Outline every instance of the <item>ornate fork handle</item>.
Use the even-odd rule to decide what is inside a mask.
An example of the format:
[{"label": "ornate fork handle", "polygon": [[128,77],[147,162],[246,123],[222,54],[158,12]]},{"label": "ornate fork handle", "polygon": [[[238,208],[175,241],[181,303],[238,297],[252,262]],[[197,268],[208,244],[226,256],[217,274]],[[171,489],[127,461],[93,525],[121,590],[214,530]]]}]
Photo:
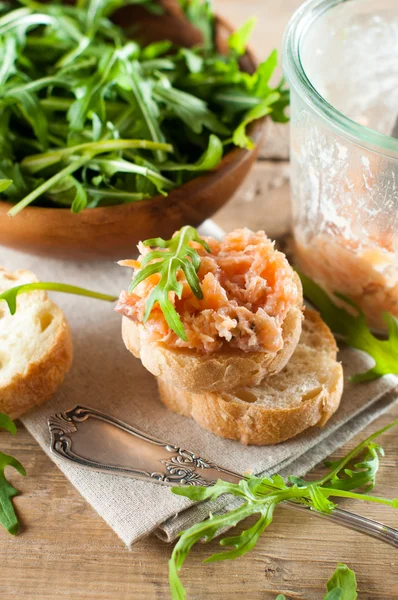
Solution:
[{"label": "ornate fork handle", "polygon": [[[61,458],[93,470],[146,480],[167,485],[213,485],[218,478],[237,483],[244,476],[204,459],[193,452],[155,438],[121,421],[96,410],[77,405],[74,409],[53,416],[48,419],[51,438],[51,451]],[[330,514],[322,513],[289,500],[281,504],[286,508],[309,514],[359,532],[397,548],[398,544],[398,530],[386,526],[378,522],[338,508]]]}]

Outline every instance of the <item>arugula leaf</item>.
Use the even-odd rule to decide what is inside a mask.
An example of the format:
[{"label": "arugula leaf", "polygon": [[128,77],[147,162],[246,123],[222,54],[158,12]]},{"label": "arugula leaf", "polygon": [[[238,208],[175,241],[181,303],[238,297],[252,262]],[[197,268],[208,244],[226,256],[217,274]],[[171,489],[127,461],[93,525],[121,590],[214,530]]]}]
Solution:
[{"label": "arugula leaf", "polygon": [[6,35],[4,38],[4,43],[0,45],[0,55],[1,59],[0,74],[0,86],[4,86],[8,78],[15,73],[16,69],[15,64],[17,60],[18,56],[17,40],[14,37]]},{"label": "arugula leaf", "polygon": [[30,125],[31,125],[34,132],[41,145],[45,148],[48,140],[47,133],[47,119],[43,110],[37,98],[34,94],[24,90],[18,91],[14,90],[7,93],[7,98],[11,99],[16,101],[16,105],[20,110],[23,116]]},{"label": "arugula leaf", "polygon": [[80,158],[68,165],[66,167],[59,171],[48,180],[42,183],[21,200],[8,211],[8,216],[15,217],[20,211],[31,203],[43,193],[52,188],[57,184],[65,177],[69,176],[90,161],[90,155]]},{"label": "arugula leaf", "polygon": [[76,179],[71,175],[65,177],[50,189],[48,193],[48,197],[55,203],[62,206],[66,206],[71,207],[73,201],[76,195],[76,187],[75,183]]},{"label": "arugula leaf", "polygon": [[191,245],[192,241],[198,243],[210,253],[210,248],[204,240],[200,238],[196,229],[190,226],[185,226],[169,240],[159,238],[149,239],[143,242],[145,246],[161,248],[158,250],[153,250],[144,256],[141,262],[141,268],[135,276],[129,288],[129,294],[143,281],[148,277],[156,273],[160,274],[159,282],[152,291],[146,302],[145,313],[143,321],[147,321],[155,304],[159,305],[170,328],[183,340],[188,340],[181,320],[170,299],[170,292],[174,292],[180,299],[184,287],[177,281],[177,275],[180,270],[184,272],[186,279],[194,294],[197,298],[202,299],[203,295],[197,274],[200,264],[200,258],[198,253]]},{"label": "arugula leaf", "polygon": [[147,178],[155,185],[158,192],[165,193],[164,190],[168,190],[174,188],[174,183],[155,170],[123,159],[112,159],[97,159],[92,165],[92,167],[99,167],[102,172],[110,176],[114,175],[121,172],[128,173],[133,173],[145,176]]},{"label": "arugula leaf", "polygon": [[13,164],[12,161],[6,159],[0,160],[0,176],[2,179],[6,179],[13,182],[11,184],[3,189],[4,195],[7,199],[13,199],[17,198],[20,194],[24,194],[27,192],[28,188],[26,181],[21,172],[20,165],[18,164]]},{"label": "arugula leaf", "polygon": [[217,166],[221,160],[223,155],[223,146],[221,140],[216,136],[212,134],[209,139],[209,143],[208,147],[199,159],[194,164],[186,164],[167,162],[162,164],[162,170],[171,171],[204,171],[211,170]]},{"label": "arugula leaf", "polygon": [[354,315],[342,307],[336,305],[324,290],[308,277],[302,273],[298,271],[303,287],[304,295],[319,311],[323,319],[333,332],[347,345],[367,353],[375,360],[375,366],[363,373],[357,374],[351,377],[352,382],[361,382],[376,379],[387,374],[398,374],[398,319],[389,313],[383,314],[388,330],[388,340],[381,340],[374,336],[367,325],[365,315],[353,301],[336,292],[336,297],[348,304],[353,310]]},{"label": "arugula leaf", "polygon": [[272,111],[271,105],[280,99],[279,93],[275,92],[271,94],[263,101],[248,111],[244,116],[242,121],[233,133],[233,141],[236,145],[250,150],[254,148],[254,143],[248,136],[246,132],[246,128],[250,123],[271,113]]},{"label": "arugula leaf", "polygon": [[258,19],[256,17],[252,17],[247,20],[242,26],[231,34],[228,40],[228,44],[229,48],[233,51],[239,56],[243,55],[245,52],[247,43],[256,24]]},{"label": "arugula leaf", "polygon": [[13,182],[11,179],[0,179],[0,192],[2,192],[6,190]]},{"label": "arugula leaf", "polygon": [[[355,573],[351,570],[345,564],[339,563],[334,573],[327,583],[327,589],[328,591],[324,597],[324,600],[356,600],[357,596],[356,590],[357,589]],[[275,600],[286,600],[286,598],[283,594],[279,594]]]},{"label": "arugula leaf", "polygon": [[188,19],[195,27],[201,31],[203,38],[203,48],[208,51],[212,49],[214,43],[213,39],[214,35],[214,24],[215,20],[212,8],[212,0],[178,0]]},{"label": "arugula leaf", "polygon": [[[186,594],[178,574],[194,544],[201,540],[209,542],[225,528],[233,527],[250,515],[258,515],[256,523],[238,535],[220,539],[220,545],[229,547],[232,549],[211,556],[205,562],[232,559],[242,556],[254,547],[263,531],[271,524],[275,508],[282,502],[287,500],[300,503],[322,512],[330,513],[337,505],[329,499],[333,497],[343,497],[379,503],[398,508],[398,499],[386,499],[355,492],[357,486],[368,489],[373,486],[379,463],[374,463],[371,469],[366,461],[364,465],[358,462],[356,471],[348,469],[348,465],[363,451],[366,456],[373,453],[374,445],[373,440],[392,427],[398,425],[398,420],[371,435],[361,443],[344,458],[331,464],[331,470],[319,481],[307,481],[292,476],[287,484],[279,474],[271,477],[258,477],[250,475],[235,484],[220,480],[210,487],[194,486],[187,486],[172,488],[173,493],[199,502],[210,499],[215,499],[224,494],[229,494],[242,500],[238,507],[223,514],[213,515],[201,522],[195,524],[181,534],[173,550],[169,565],[169,582],[173,600],[185,600]],[[324,598],[328,600],[356,600],[356,586],[355,575],[344,565],[338,565],[336,572],[329,581],[327,587],[328,593]]]},{"label": "arugula leaf", "polygon": [[325,595],[324,600],[341,600],[342,595],[343,591],[341,588],[335,588],[333,589]]},{"label": "arugula leaf", "polygon": [[198,73],[202,71],[203,65],[203,58],[197,53],[190,49],[186,48],[182,48],[180,52],[186,61],[187,66],[191,74],[192,73]]},{"label": "arugula leaf", "polygon": [[154,92],[155,97],[165,104],[167,108],[172,114],[177,116],[190,128],[196,133],[201,133],[204,127],[215,133],[226,135],[229,131],[218,119],[203,100],[185,92],[175,89],[163,80],[163,85],[155,85]]},{"label": "arugula leaf", "polygon": [[287,123],[289,120],[289,118],[285,111],[289,105],[290,99],[290,93],[288,89],[284,87],[284,81],[275,89],[280,95],[280,99],[272,105],[272,110],[271,117],[274,122],[279,123]]},{"label": "arugula leaf", "polygon": [[[375,444],[373,440],[392,428],[398,426],[398,420],[396,420],[371,435],[360,443],[350,452],[344,457],[335,461],[326,461],[325,466],[329,467],[330,471],[321,479],[313,483],[316,485],[326,485],[327,482],[329,488],[352,489],[364,489],[364,491],[370,491],[375,486],[377,473],[379,468],[379,456],[384,457],[384,450],[379,444]],[[298,483],[297,478],[288,478],[293,483]],[[362,460],[356,464],[356,460],[362,454]],[[306,482],[300,482],[301,486]]]},{"label": "arugula leaf", "polygon": [[113,51],[109,48],[103,54],[98,65],[98,69],[91,78],[88,79],[85,84],[80,87],[76,88],[76,100],[70,107],[68,111],[68,117],[69,125],[72,131],[80,131],[84,129],[86,119],[90,111],[95,112],[103,122],[105,115],[104,95],[110,84],[109,80],[113,75],[113,68],[118,58],[118,53]]},{"label": "arugula leaf", "polygon": [[[135,61],[131,63],[123,59],[120,63],[125,72],[129,87],[134,96],[146,126],[146,131],[152,140],[159,143],[166,142],[158,122],[158,110],[151,93],[151,87],[141,77],[139,73],[138,63]],[[156,155],[160,161],[165,159],[164,153],[160,151],[156,151]]]},{"label": "arugula leaf", "polygon": [[161,40],[147,45],[141,52],[141,58],[145,60],[150,60],[155,58],[166,53],[171,49],[173,45],[171,41],[167,40]]},{"label": "arugula leaf", "polygon": [[255,107],[261,103],[260,98],[254,96],[252,92],[240,87],[233,86],[231,87],[225,87],[216,93],[213,99],[214,102],[219,103],[226,107],[229,115],[233,117],[237,113]]},{"label": "arugula leaf", "polygon": [[15,424],[11,418],[7,415],[3,413],[0,413],[0,429],[2,429],[6,430],[12,434],[14,435],[17,433],[17,429]]},{"label": "arugula leaf", "polygon": [[75,196],[71,205],[71,209],[72,213],[77,214],[86,208],[88,201],[86,189],[83,186],[76,178],[72,177],[73,182],[75,186],[76,191]]},{"label": "arugula leaf", "polygon": [[334,573],[327,583],[326,587],[328,592],[325,596],[324,600],[357,600],[357,585],[355,573],[344,564],[339,563]]},{"label": "arugula leaf", "polygon": [[[361,488],[367,491],[373,489],[376,481],[376,476],[379,466],[379,456],[383,457],[384,453],[383,449],[380,445],[371,443],[369,439],[365,441],[363,448],[367,448],[360,462],[354,462],[355,456],[350,455],[341,459],[334,461],[328,461],[324,464],[332,469],[330,473],[324,478],[318,481],[310,483],[317,485],[323,485],[328,481],[328,487],[336,489],[357,489]],[[288,478],[290,482],[301,486],[310,485],[301,478],[292,476]],[[355,449],[358,455],[363,449],[362,448]],[[391,426],[395,426],[398,422],[394,422]]]},{"label": "arugula leaf", "polygon": [[263,97],[270,92],[269,83],[271,78],[277,66],[278,62],[278,55],[277,50],[273,50],[269,56],[265,61],[260,64],[255,74],[255,93],[259,98]]},{"label": "arugula leaf", "polygon": [[[19,461],[12,457],[3,453],[0,450],[0,522],[10,534],[15,535],[18,533],[19,525],[11,499],[18,494],[18,490],[9,484],[5,476],[5,468],[10,465],[25,477],[26,471]],[[7,415],[0,413],[0,429],[3,429],[15,435],[17,431],[15,424]]]},{"label": "arugula leaf", "polygon": [[51,282],[32,282],[34,283],[23,284],[10,288],[0,294],[0,301],[4,300],[7,304],[11,314],[14,315],[17,309],[17,295],[37,290],[43,290],[61,292],[83,296],[89,297],[106,301],[113,302],[117,300],[117,297],[92,291],[84,288],[66,284]]}]

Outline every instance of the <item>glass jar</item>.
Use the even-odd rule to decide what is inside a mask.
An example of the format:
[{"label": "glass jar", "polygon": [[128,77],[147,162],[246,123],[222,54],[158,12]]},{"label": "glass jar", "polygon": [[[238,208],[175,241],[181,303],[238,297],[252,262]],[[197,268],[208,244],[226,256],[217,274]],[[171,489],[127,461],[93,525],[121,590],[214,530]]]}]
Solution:
[{"label": "glass jar", "polygon": [[398,0],[309,0],[297,11],[289,24],[284,41],[284,69],[291,88],[291,179],[296,256],[299,267],[330,293],[339,292],[354,300],[366,314],[370,325],[379,329],[385,325],[381,314],[387,310],[398,317],[398,138],[398,92]]}]

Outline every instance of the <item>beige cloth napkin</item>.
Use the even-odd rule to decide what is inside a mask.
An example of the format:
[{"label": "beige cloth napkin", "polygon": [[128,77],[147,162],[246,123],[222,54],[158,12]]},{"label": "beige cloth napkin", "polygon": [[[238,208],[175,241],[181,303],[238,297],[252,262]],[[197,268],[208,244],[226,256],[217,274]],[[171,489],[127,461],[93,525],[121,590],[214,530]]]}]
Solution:
[{"label": "beige cloth napkin", "polygon": [[[79,404],[99,409],[160,438],[198,452],[205,457],[235,471],[272,472],[303,474],[381,413],[388,409],[395,400],[395,394],[390,392],[398,385],[398,379],[392,376],[357,386],[347,383],[341,407],[325,429],[313,429],[297,438],[274,447],[244,447],[235,442],[220,439],[183,417],[169,412],[160,404],[154,379],[125,348],[120,335],[120,317],[110,304],[96,300],[60,294],[53,296],[65,312],[71,326],[74,344],[74,360],[72,370],[55,396],[50,402],[24,416],[22,422],[49,455],[49,437],[47,417],[57,412],[67,410]],[[71,482],[128,546],[155,530],[165,539],[172,540],[185,527],[207,514],[209,510],[225,510],[225,500],[194,506],[186,499],[173,495],[166,486],[89,471],[57,459],[50,455]],[[131,272],[113,263],[77,263],[36,257],[0,248],[0,264],[8,269],[27,268],[33,270],[40,279],[66,282],[116,294],[129,283]],[[367,367],[367,359],[360,353],[345,349],[341,355],[346,375]]]}]

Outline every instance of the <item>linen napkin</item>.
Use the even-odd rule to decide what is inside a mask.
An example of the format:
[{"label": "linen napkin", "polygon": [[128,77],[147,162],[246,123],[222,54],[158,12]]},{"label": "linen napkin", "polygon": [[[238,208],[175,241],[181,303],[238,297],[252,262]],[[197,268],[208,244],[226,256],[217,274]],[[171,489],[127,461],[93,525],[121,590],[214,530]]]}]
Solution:
[{"label": "linen napkin", "polygon": [[[50,440],[47,422],[48,416],[73,408],[76,403],[101,410],[159,438],[197,452],[204,457],[234,471],[242,472],[303,474],[392,405],[396,398],[395,389],[398,384],[398,378],[390,376],[368,383],[354,386],[347,382],[340,409],[324,429],[314,428],[292,440],[273,447],[245,447],[236,442],[221,439],[203,430],[192,421],[170,412],[163,407],[158,398],[155,380],[125,348],[120,335],[120,315],[114,312],[114,306],[97,300],[54,293],[54,298],[64,311],[71,326],[74,345],[74,360],[72,368],[58,392],[50,402],[24,416],[21,420],[32,435],[83,496],[114,530],[128,547],[154,530],[164,539],[171,540],[183,529],[212,511],[228,509],[224,500],[196,505],[184,498],[172,494],[169,489],[158,484],[93,472],[56,458],[50,454],[49,446]],[[72,262],[36,257],[0,248],[0,264],[10,270],[21,268],[32,269],[41,280],[61,281],[116,295],[129,284],[132,272],[113,263]],[[350,374],[367,368],[369,360],[364,354],[345,348],[340,354],[347,379]]]}]

